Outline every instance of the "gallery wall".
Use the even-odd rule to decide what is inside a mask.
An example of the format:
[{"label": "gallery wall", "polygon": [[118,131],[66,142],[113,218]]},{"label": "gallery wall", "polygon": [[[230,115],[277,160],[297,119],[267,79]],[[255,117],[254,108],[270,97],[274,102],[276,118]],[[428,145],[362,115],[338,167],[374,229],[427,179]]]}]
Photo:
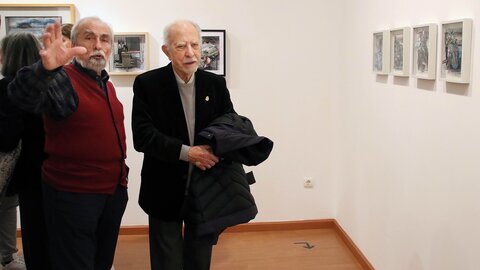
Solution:
[{"label": "gallery wall", "polygon": [[[454,2],[444,1],[390,1],[368,0],[364,1],[349,1],[349,6],[343,10],[345,34],[342,38],[342,71],[349,80],[342,80],[337,92],[333,96],[335,149],[338,153],[334,162],[333,180],[338,184],[337,219],[377,269],[398,270],[426,270],[479,269],[480,259],[478,252],[480,217],[480,75],[479,71],[480,63],[480,5],[478,1],[460,0]],[[471,75],[471,83],[466,85],[452,84],[438,79],[430,81],[388,76],[378,76],[372,73],[372,33],[376,31],[428,23],[439,23],[464,18],[473,18],[473,38]]]},{"label": "gallery wall", "polygon": [[[152,69],[169,62],[160,53],[163,26],[176,18],[187,18],[197,21],[204,29],[225,29],[227,33],[227,81],[237,111],[251,118],[259,134],[269,136],[275,143],[271,158],[253,169],[258,182],[251,187],[261,211],[255,221],[275,221],[336,218],[377,269],[394,270],[426,270],[477,269],[480,264],[477,245],[480,240],[480,165],[480,96],[478,66],[480,62],[478,37],[480,2],[471,0],[458,0],[453,4],[443,0],[407,1],[316,1],[312,0],[292,1],[281,0],[251,1],[189,0],[161,2],[141,0],[137,1],[98,1],[78,0],[61,3],[75,3],[79,17],[98,15],[110,23],[116,32],[149,32]],[[439,80],[430,81],[375,75],[372,71],[372,32],[426,23],[435,23],[462,18],[473,18],[472,79],[469,85],[448,84]],[[129,188],[130,200],[122,225],[147,225],[146,216],[137,205],[142,155],[134,151],[131,141],[130,122],[133,76],[116,76],[112,79],[125,106],[128,147],[128,163],[132,169]],[[305,177],[313,178],[315,188],[305,189],[302,183]],[[15,1],[15,3],[60,3],[55,1]]]},{"label": "gallery wall", "polygon": [[[259,134],[269,137],[275,142],[274,150],[268,160],[256,167],[247,167],[246,170],[253,170],[258,182],[251,187],[259,208],[259,213],[255,221],[275,221],[331,218],[334,214],[334,184],[331,180],[331,160],[332,148],[330,96],[333,90],[338,88],[338,64],[339,52],[337,44],[341,35],[338,31],[335,14],[339,14],[338,5],[326,2],[319,10],[314,0],[308,3],[309,8],[287,1],[221,1],[217,0],[197,1],[188,0],[184,1],[96,1],[80,0],[59,2],[54,0],[40,1],[27,0],[14,3],[74,3],[77,10],[77,18],[96,15],[110,23],[116,32],[148,32],[150,36],[150,57],[151,69],[168,63],[160,49],[162,43],[164,26],[175,19],[186,18],[197,21],[203,29],[225,29],[227,38],[227,83],[237,112],[250,118]],[[137,205],[142,155],[133,149],[131,132],[130,128],[133,76],[111,76],[125,108],[128,148],[128,164],[131,168],[129,180],[129,192],[130,200],[122,224],[126,226],[147,224],[147,217]],[[315,188],[306,189],[302,186],[305,177],[313,178]]]}]

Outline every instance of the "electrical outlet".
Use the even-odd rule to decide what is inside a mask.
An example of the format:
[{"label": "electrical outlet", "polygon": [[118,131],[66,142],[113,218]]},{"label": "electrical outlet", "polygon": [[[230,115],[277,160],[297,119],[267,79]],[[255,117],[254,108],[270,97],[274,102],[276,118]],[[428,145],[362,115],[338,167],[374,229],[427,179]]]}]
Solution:
[{"label": "electrical outlet", "polygon": [[304,181],[304,188],[312,188],[314,187],[314,183],[312,178],[305,178]]}]

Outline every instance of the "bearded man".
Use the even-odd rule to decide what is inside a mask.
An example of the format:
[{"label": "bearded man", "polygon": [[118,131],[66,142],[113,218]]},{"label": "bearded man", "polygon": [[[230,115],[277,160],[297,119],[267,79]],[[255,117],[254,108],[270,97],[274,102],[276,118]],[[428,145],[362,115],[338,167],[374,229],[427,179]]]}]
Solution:
[{"label": "bearded man", "polygon": [[33,65],[21,69],[8,88],[9,98],[21,109],[42,115],[44,120],[45,138],[45,151],[48,156],[42,167],[43,196],[52,266],[56,270],[109,270],[112,266],[121,220],[128,200],[127,189],[126,143],[123,107],[117,98],[113,84],[109,80],[105,67],[111,54],[113,33],[109,25],[96,17],[82,18],[72,29],[72,48],[68,48],[62,43],[61,25],[57,23],[48,26],[42,37],[44,48],[40,52],[41,60]]}]

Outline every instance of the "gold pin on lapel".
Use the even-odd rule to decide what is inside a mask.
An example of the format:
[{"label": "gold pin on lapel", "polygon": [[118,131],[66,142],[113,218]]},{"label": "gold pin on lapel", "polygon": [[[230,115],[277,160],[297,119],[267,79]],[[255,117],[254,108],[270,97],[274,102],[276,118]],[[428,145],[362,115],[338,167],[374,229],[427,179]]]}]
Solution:
[{"label": "gold pin on lapel", "polygon": [[209,96],[206,96],[205,98],[205,102],[206,100],[208,103],[209,99]]}]

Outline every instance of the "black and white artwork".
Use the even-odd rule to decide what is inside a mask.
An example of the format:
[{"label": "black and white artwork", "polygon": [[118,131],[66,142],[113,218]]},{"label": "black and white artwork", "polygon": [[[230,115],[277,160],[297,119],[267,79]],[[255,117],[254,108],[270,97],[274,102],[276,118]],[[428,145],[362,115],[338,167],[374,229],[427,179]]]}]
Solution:
[{"label": "black and white artwork", "polygon": [[226,75],[226,51],[225,30],[202,30],[201,59],[199,66],[200,69],[224,76]]},{"label": "black and white artwork", "polygon": [[429,56],[428,42],[429,38],[429,32],[428,27],[423,27],[415,29],[414,35],[415,43],[415,62],[416,68],[419,73],[427,73],[429,68],[428,64]]},{"label": "black and white artwork", "polygon": [[442,30],[441,34],[442,38],[441,45],[442,50],[441,61],[441,77],[447,81],[461,83],[469,83],[470,77],[471,53],[471,45],[472,19],[465,19],[444,23],[442,25]]},{"label": "black and white artwork", "polygon": [[382,72],[383,70],[383,33],[375,33],[374,35],[373,56],[373,71],[376,72]]},{"label": "black and white artwork", "polygon": [[109,73],[113,75],[137,74],[147,70],[148,59],[147,52],[147,33],[115,33],[114,35],[112,47],[112,54],[110,58],[109,69]]},{"label": "black and white artwork", "polygon": [[426,25],[413,26],[413,76],[422,79],[434,80],[436,75],[436,69],[437,25],[435,24],[424,24]]},{"label": "black and white artwork", "polygon": [[390,32],[390,44],[391,48],[390,69],[390,74],[396,76],[400,76],[405,77],[409,76],[410,56],[410,34],[411,30],[410,27],[404,27],[402,28],[392,29]]},{"label": "black and white artwork", "polygon": [[461,23],[458,23],[447,26],[443,34],[444,36],[444,43],[443,43],[445,54],[442,63],[447,71],[452,72],[461,73],[462,53],[463,29]]},{"label": "black and white artwork", "polygon": [[404,41],[403,32],[401,31],[396,31],[391,33],[391,35],[393,43],[393,58],[392,65],[393,63],[392,69],[394,70],[401,71],[403,68],[404,63],[403,62],[403,51]]}]

